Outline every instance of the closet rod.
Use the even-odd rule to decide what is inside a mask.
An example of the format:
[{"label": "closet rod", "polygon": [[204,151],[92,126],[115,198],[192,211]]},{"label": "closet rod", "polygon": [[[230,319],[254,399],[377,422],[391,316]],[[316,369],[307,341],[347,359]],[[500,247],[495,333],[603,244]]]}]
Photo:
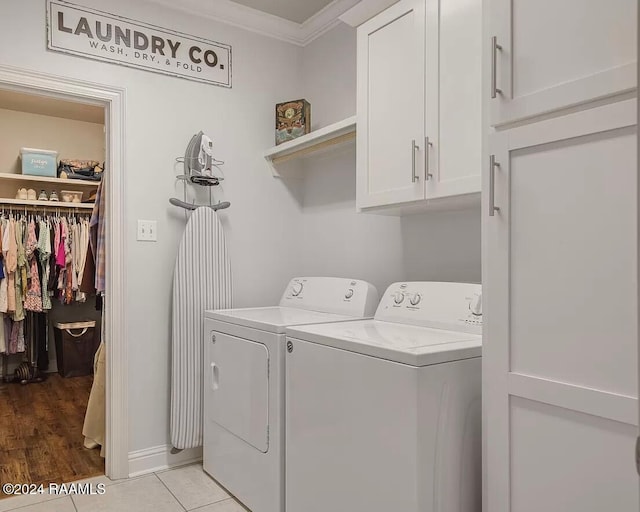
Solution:
[{"label": "closet rod", "polygon": [[65,206],[41,205],[43,206],[27,205],[23,206],[15,204],[9,204],[0,202],[0,211],[17,213],[32,212],[40,212],[47,211],[56,212],[62,214],[66,213],[91,215],[92,210],[85,208],[81,208]]}]

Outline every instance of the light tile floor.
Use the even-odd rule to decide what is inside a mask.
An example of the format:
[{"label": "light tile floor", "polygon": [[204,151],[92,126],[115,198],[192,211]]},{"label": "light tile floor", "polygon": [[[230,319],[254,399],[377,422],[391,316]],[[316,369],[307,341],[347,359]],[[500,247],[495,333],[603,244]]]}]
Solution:
[{"label": "light tile floor", "polygon": [[183,512],[187,511],[206,512],[248,512],[212,479],[203,472],[201,464],[194,464],[130,479],[113,481],[104,476],[84,480],[80,483],[92,483],[95,490],[97,484],[101,483],[105,485],[105,492],[101,495],[87,495],[51,496],[47,494],[13,497],[0,500],[0,512],[14,511],[19,512]]}]

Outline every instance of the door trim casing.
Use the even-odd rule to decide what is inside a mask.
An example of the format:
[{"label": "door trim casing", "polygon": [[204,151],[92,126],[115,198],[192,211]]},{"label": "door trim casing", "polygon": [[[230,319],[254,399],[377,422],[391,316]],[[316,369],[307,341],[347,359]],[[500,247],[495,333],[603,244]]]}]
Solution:
[{"label": "door trim casing", "polygon": [[36,71],[8,66],[0,65],[0,88],[105,107],[105,127],[108,151],[107,155],[106,190],[106,272],[105,321],[106,377],[106,443],[105,473],[110,479],[129,478],[128,451],[129,447],[128,362],[125,298],[125,226],[126,214],[124,168],[125,142],[125,115],[126,89],[43,73]]}]

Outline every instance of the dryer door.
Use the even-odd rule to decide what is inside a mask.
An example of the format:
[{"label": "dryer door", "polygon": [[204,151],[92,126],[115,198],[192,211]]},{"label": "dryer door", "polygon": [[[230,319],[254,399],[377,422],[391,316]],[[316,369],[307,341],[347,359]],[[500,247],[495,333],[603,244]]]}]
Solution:
[{"label": "dryer door", "polygon": [[265,454],[268,450],[269,368],[269,353],[265,345],[212,330],[206,343],[205,366],[205,394],[207,417]]}]

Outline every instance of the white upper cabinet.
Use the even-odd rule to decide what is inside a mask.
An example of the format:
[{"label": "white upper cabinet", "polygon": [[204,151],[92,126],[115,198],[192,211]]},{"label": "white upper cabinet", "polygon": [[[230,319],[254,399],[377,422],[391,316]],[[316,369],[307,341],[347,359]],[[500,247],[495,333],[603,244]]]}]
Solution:
[{"label": "white upper cabinet", "polygon": [[427,61],[426,90],[427,105],[426,114],[426,135],[429,141],[428,170],[430,175],[426,185],[426,198],[432,199],[476,193],[481,190],[482,121],[481,68],[482,6],[479,0],[442,0],[427,2],[426,25],[427,29],[426,48]]},{"label": "white upper cabinet", "polygon": [[512,122],[632,90],[636,87],[636,42],[637,0],[610,0],[604,1],[582,0],[489,0],[489,29],[492,81],[490,116],[490,125],[495,126]]},{"label": "white upper cabinet", "polygon": [[479,0],[401,0],[358,28],[358,64],[357,203],[359,209],[383,208],[403,212],[403,207],[427,206],[431,200],[479,193],[481,186],[481,4]]},{"label": "white upper cabinet", "polygon": [[425,19],[424,0],[401,0],[396,4],[359,27],[357,43],[357,99],[358,119],[357,142],[357,204],[359,208],[416,201],[424,198],[422,143],[424,136],[424,96],[425,64],[424,49]]}]

